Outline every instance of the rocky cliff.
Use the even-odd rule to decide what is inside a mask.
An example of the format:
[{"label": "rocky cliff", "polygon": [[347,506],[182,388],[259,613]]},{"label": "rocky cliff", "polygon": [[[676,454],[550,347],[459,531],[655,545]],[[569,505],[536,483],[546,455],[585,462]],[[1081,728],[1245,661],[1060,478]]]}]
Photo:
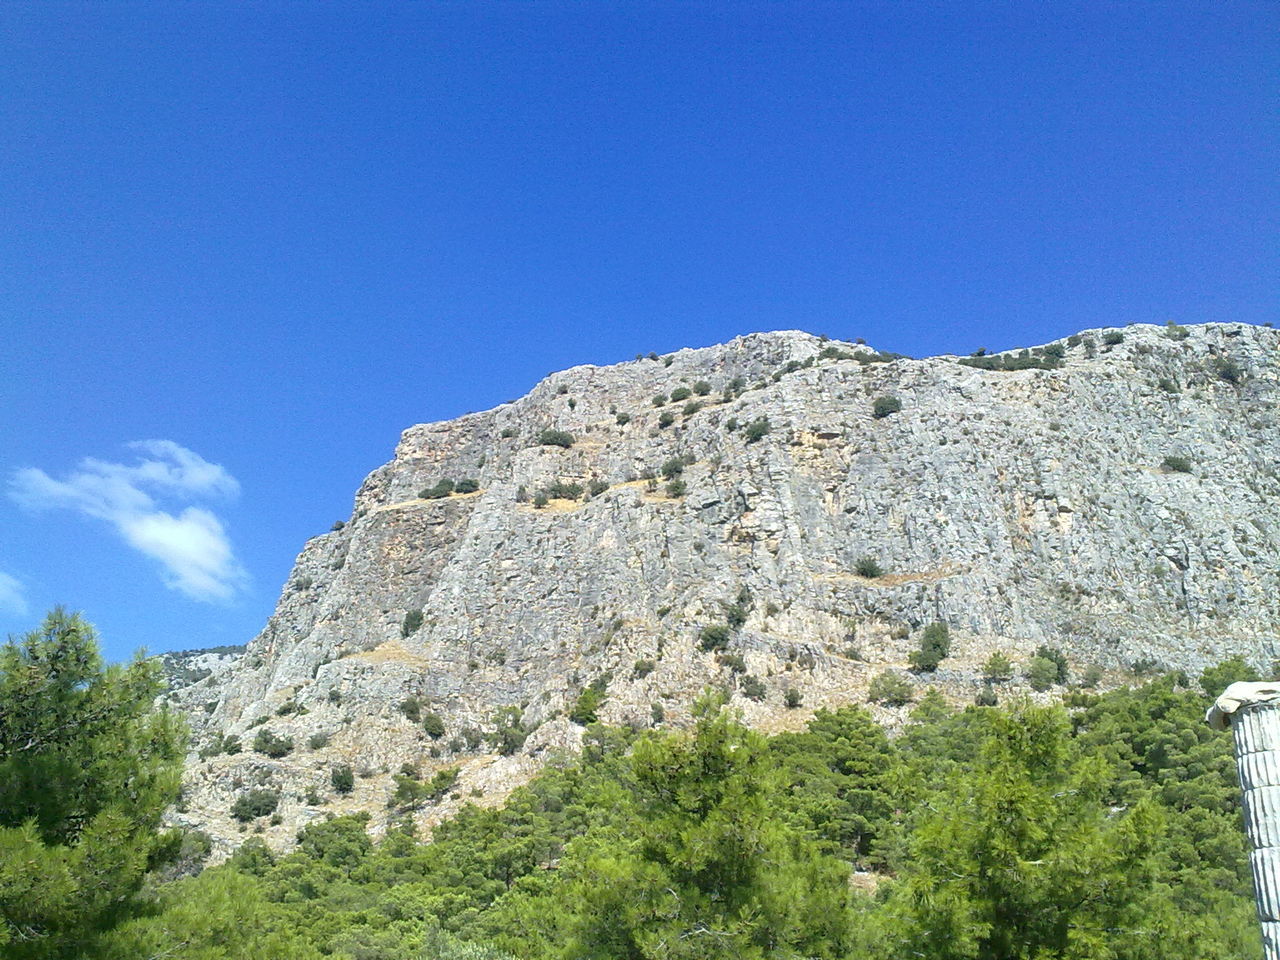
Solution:
[{"label": "rocky cliff", "polygon": [[[1075,678],[1094,665],[1108,684],[1154,664],[1193,671],[1235,653],[1266,664],[1276,655],[1280,614],[1280,431],[1277,427],[1280,331],[1234,324],[1090,331],[1044,347],[990,357],[906,359],[797,332],[766,333],[607,367],[579,366],[548,377],[522,399],[485,412],[407,429],[391,461],[368,476],[344,525],[305,544],[271,619],[238,660],[175,692],[196,730],[181,819],[211,832],[224,851],[255,829],[286,845],[301,822],[333,812],[368,809],[376,830],[399,808],[427,825],[465,801],[495,802],[551,758],[579,747],[585,718],[643,727],[681,722],[706,685],[728,688],[749,722],[773,729],[801,724],[815,707],[866,701],[869,681],[887,668],[967,702],[982,686],[982,664],[997,650],[1022,666],[1041,643],[1065,650]],[[948,623],[952,651],[933,675],[904,673],[926,625]],[[276,818],[238,823],[228,815],[234,800],[254,787],[279,793]],[[350,793],[337,790],[332,772],[349,765],[355,774]],[[455,785],[430,787],[434,774],[458,768]],[[872,705],[890,723],[901,709]]]}]

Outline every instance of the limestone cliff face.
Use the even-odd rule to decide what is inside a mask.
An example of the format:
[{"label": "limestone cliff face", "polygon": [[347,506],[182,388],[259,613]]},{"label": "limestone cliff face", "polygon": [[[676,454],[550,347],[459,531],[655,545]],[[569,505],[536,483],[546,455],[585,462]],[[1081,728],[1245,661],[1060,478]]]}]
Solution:
[{"label": "limestone cliff face", "polygon": [[[281,824],[265,827],[271,840],[286,844],[300,823],[332,812],[367,808],[381,824],[399,767],[462,769],[453,793],[414,812],[426,825],[468,799],[493,802],[582,735],[567,715],[586,684],[608,677],[600,719],[639,726],[681,722],[705,685],[730,686],[748,721],[770,728],[799,725],[816,706],[865,701],[868,681],[886,668],[904,669],[927,623],[949,623],[954,649],[935,675],[914,678],[968,700],[979,687],[982,663],[996,649],[1022,664],[1041,643],[1064,648],[1076,673],[1096,664],[1113,680],[1141,660],[1192,671],[1236,653],[1267,664],[1277,652],[1280,606],[1279,331],[1216,323],[1181,330],[1142,326],[1085,333],[1029,357],[1054,369],[986,370],[950,358],[897,359],[797,332],[754,334],[717,346],[604,367],[579,366],[551,376],[513,404],[405,431],[391,461],[367,477],[345,526],[307,542],[269,622],[238,662],[176,693],[192,715],[197,749],[228,733],[241,738],[242,753],[191,759],[183,818],[212,832],[225,848],[242,838],[228,811],[235,796],[255,785],[279,790]],[[502,757],[476,736],[492,732],[504,705],[531,734],[516,752]],[[295,741],[292,753],[274,760],[249,749],[259,727]],[[353,793],[335,795],[329,771],[347,762],[358,772]],[[405,715],[405,700],[444,721],[439,739]],[[474,492],[422,498],[441,479],[477,481]],[[729,626],[725,649],[703,651],[700,630]],[[538,442],[548,427],[573,435],[571,447]],[[877,561],[884,576],[859,575],[865,557]],[[803,705],[789,710],[783,699],[794,688]],[[684,485],[669,491],[663,465]]]}]

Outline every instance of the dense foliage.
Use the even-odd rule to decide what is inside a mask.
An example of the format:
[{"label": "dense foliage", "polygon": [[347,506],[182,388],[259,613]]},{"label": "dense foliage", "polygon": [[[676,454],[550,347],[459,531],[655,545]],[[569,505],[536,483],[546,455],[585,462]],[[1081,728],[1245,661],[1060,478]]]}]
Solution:
[{"label": "dense foliage", "polygon": [[[1100,695],[1073,689],[1064,706],[950,707],[934,690],[923,693],[902,733],[892,739],[860,706],[818,711],[804,730],[765,738],[710,695],[698,705],[692,730],[636,732],[588,725],[581,757],[552,764],[499,810],[467,806],[422,844],[404,818],[374,843],[367,813],[310,823],[289,855],[275,856],[252,834],[228,863],[176,881],[174,861],[208,853],[199,836],[160,833],[159,812],[175,795],[179,734],[170,718],[151,709],[157,685],[150,665],[103,669],[87,624],[57,611],[37,632],[0,650],[0,954],[16,960],[66,958],[209,960],[615,960],[814,958],[880,960],[1173,960],[1253,956],[1259,952],[1228,736],[1203,724],[1206,694],[1177,675]],[[416,769],[402,770],[390,805],[393,816],[438,799],[457,785],[457,767],[420,777]],[[1209,692],[1253,673],[1237,660],[1205,672],[1201,685]],[[261,789],[241,796],[246,825],[275,810],[275,792]],[[512,717],[492,744],[499,752],[517,748],[525,732]],[[350,768],[334,768],[334,782],[350,787]]]},{"label": "dense foliage", "polygon": [[[1206,695],[1172,676],[1100,695],[1074,690],[1067,705],[951,708],[933,691],[922,695],[903,734],[893,739],[860,707],[818,711],[805,730],[767,738],[746,728],[715,699],[702,702],[692,731],[642,733],[590,725],[580,760],[553,765],[498,810],[469,806],[422,844],[403,823],[374,845],[364,817],[340,817],[303,828],[297,851],[277,858],[253,838],[225,865],[158,888],[153,913],[118,930],[107,957],[161,956],[205,960],[336,957],[351,960],[690,958],[865,958],[869,960],[1194,960],[1259,953],[1229,740],[1203,723]],[[1214,689],[1248,670],[1234,662],[1205,676]]]},{"label": "dense foliage", "polygon": [[158,833],[160,814],[177,797],[183,737],[179,723],[151,708],[162,687],[159,664],[138,659],[126,666],[103,667],[93,628],[78,616],[58,609],[49,614],[37,630],[0,648],[0,954],[11,960],[96,956],[103,935],[139,907],[137,896],[145,876],[171,849],[173,838]]}]

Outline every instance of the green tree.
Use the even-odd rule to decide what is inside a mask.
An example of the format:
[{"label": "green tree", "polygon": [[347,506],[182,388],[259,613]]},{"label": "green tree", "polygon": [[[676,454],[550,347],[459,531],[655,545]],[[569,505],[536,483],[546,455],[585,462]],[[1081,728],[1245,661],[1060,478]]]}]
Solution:
[{"label": "green tree", "polygon": [[913,837],[889,911],[895,931],[886,947],[885,956],[909,955],[935,960],[1106,960],[1213,955],[1162,951],[1179,918],[1168,902],[1167,889],[1157,882],[1164,819],[1158,805],[1145,801],[1119,814],[1106,804],[1107,766],[1099,757],[1083,758],[1070,737],[1067,716],[1060,708],[1024,707],[1014,712],[986,711],[980,715],[983,735],[978,763],[952,777],[946,789],[937,794]]},{"label": "green tree", "polygon": [[919,648],[911,653],[910,658],[912,669],[922,672],[933,672],[950,651],[950,638],[948,624],[941,622],[933,622],[925,629],[922,635]]},{"label": "green tree", "polygon": [[651,735],[634,746],[635,815],[619,832],[570,847],[553,882],[537,878],[523,885],[525,895],[505,905],[510,928],[528,932],[510,947],[516,954],[528,954],[531,939],[543,956],[580,960],[754,960],[767,957],[841,957],[847,938],[847,870],[778,815],[781,782],[762,739],[715,703],[704,703],[693,735]]},{"label": "green tree", "polygon": [[0,944],[8,960],[92,956],[102,935],[138,909],[137,895],[150,862],[163,848],[158,828],[162,811],[177,795],[185,733],[177,720],[152,705],[163,688],[158,665],[137,657],[128,665],[103,666],[94,629],[79,616],[58,608],[49,614],[38,629],[0,648]]}]

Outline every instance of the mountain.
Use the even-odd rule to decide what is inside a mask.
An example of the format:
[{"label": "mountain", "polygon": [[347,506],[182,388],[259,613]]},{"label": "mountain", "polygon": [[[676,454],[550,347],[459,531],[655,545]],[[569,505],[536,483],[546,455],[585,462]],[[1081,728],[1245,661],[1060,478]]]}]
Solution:
[{"label": "mountain", "polygon": [[[996,687],[1001,698],[1028,688],[1020,675],[1041,644],[1062,649],[1073,677],[1110,684],[1158,667],[1196,671],[1236,653],[1266,665],[1276,656],[1280,615],[1280,434],[1277,425],[1280,331],[1236,324],[1091,330],[1042,347],[988,356],[911,359],[793,331],[746,335],[723,345],[553,373],[523,398],[484,412],[406,429],[390,462],[371,473],[357,494],[351,518],[305,544],[270,620],[242,655],[169,695],[191,718],[195,738],[179,820],[210,832],[223,854],[245,836],[230,808],[251,789],[275,794],[275,820],[258,822],[272,844],[289,845],[298,825],[333,812],[367,809],[377,832],[401,805],[426,828],[465,802],[496,803],[544,764],[580,748],[585,719],[641,726],[683,723],[704,686],[728,686],[748,722],[769,730],[798,727],[819,706],[866,701],[870,682],[888,668],[967,703],[983,688],[983,663],[1000,651],[1019,667],[1019,678]],[[951,651],[932,675],[904,672],[932,623],[948,625]],[[872,711],[892,725],[905,708],[875,703]],[[346,765],[354,771],[350,793],[335,788]]]}]

